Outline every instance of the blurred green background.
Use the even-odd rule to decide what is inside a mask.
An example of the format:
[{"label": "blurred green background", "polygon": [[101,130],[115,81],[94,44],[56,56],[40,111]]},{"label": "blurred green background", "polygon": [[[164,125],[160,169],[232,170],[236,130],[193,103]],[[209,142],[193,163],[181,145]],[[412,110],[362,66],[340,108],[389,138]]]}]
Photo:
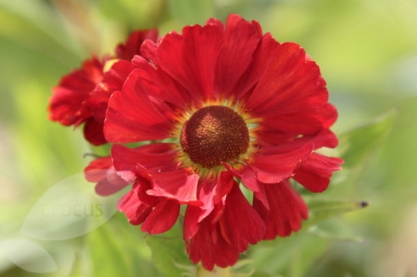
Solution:
[{"label": "blurred green background", "polygon": [[[369,202],[369,207],[321,223],[319,232],[298,234],[287,239],[252,247],[248,255],[257,271],[254,276],[339,276],[390,277],[417,276],[417,179],[415,158],[417,153],[417,37],[417,1],[412,0],[216,0],[19,0],[0,0],[0,260],[0,276],[134,276],[160,276],[151,263],[151,253],[137,227],[130,226],[121,214],[117,214],[106,224],[84,236],[64,241],[41,241],[23,236],[20,232],[23,222],[33,206],[46,191],[61,180],[81,172],[89,160],[82,155],[92,151],[82,137],[81,129],[74,131],[47,120],[47,104],[53,87],[63,75],[78,67],[91,54],[112,53],[115,45],[125,39],[132,29],[159,27],[161,35],[172,30],[180,31],[183,25],[198,23],[203,24],[210,16],[223,20],[231,13],[237,13],[250,20],[255,19],[280,42],[291,41],[298,42],[319,65],[328,85],[331,101],[339,109],[339,119],[333,129],[342,138],[339,152],[347,161],[344,170],[336,174],[331,188],[320,196],[332,199]],[[37,258],[52,257],[58,271],[49,273],[33,273]],[[23,243],[17,252],[23,258],[12,261],[7,243],[14,239]]]}]

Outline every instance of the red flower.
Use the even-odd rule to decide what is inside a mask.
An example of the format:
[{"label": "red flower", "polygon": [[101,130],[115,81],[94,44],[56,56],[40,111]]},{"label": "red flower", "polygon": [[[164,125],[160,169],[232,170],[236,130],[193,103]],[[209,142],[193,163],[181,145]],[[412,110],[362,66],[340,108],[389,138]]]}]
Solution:
[{"label": "red flower", "polygon": [[[328,101],[328,92],[318,66],[308,57],[300,46],[294,43],[278,43],[268,33],[264,35],[257,21],[247,21],[236,15],[231,15],[224,26],[219,20],[211,19],[203,26],[196,25],[185,27],[181,34],[169,33],[156,44],[148,41],[141,46],[144,57],[137,56],[132,60],[133,69],[120,91],[116,91],[109,100],[104,129],[106,140],[115,144],[112,149],[113,168],[121,176],[127,172],[135,175],[133,189],[119,202],[119,209],[124,212],[132,224],[142,224],[142,230],[152,233],[158,233],[168,230],[176,220],[180,205],[188,205],[184,220],[184,238],[190,258],[195,263],[201,261],[204,267],[210,270],[216,265],[222,267],[234,264],[241,253],[251,244],[278,236],[287,236],[301,228],[302,220],[308,217],[307,206],[289,183],[292,178],[312,192],[321,192],[327,188],[333,171],[340,169],[341,159],[318,154],[315,150],[325,147],[335,147],[339,141],[329,129],[337,118],[337,111]],[[253,193],[253,203],[248,202],[240,189],[240,182]],[[146,145],[130,150],[119,143],[141,142]]]},{"label": "red flower", "polygon": [[104,116],[108,100],[111,94],[116,90],[121,89],[123,83],[132,67],[129,62],[117,62],[109,71],[109,68],[117,59],[130,61],[134,56],[140,54],[140,46],[144,40],[149,39],[156,41],[157,35],[156,30],[138,31],[132,33],[124,44],[117,45],[115,57],[106,56],[101,59],[94,56],[90,59],[84,61],[80,69],[76,69],[62,78],[57,86],[52,89],[53,93],[48,107],[50,114],[48,119],[56,121],[65,126],[73,125],[76,127],[84,122],[84,136],[92,145],[99,145],[107,142],[103,134],[103,128]]}]

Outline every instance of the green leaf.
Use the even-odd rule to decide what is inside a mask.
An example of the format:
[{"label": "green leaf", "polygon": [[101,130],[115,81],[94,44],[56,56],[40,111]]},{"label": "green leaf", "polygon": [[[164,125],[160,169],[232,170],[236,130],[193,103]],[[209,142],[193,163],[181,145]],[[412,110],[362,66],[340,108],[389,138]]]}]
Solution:
[{"label": "green leaf", "polygon": [[86,241],[86,247],[89,252],[86,256],[92,258],[86,261],[86,265],[80,268],[89,268],[89,272],[81,272],[80,276],[132,276],[155,277],[159,275],[151,261],[149,250],[144,240],[143,235],[138,228],[129,224],[123,214],[118,213],[108,222],[88,235]]},{"label": "green leaf", "polygon": [[[253,259],[257,274],[258,270],[264,274],[254,276],[274,276],[297,277],[306,276],[305,273],[314,262],[315,258],[320,256],[326,249],[328,245],[328,240],[323,239],[307,235],[301,232],[292,234],[290,237],[283,238],[273,241],[265,241],[253,246],[249,249],[250,253],[250,258]],[[275,243],[279,240],[279,244]]]},{"label": "green leaf", "polygon": [[121,238],[112,236],[112,233],[108,225],[104,225],[89,235],[89,239],[88,244],[90,250],[92,271],[94,273],[90,276],[130,276],[129,268],[127,265],[127,261],[125,256],[124,251],[120,246],[118,239],[123,239]]},{"label": "green leaf", "polygon": [[330,218],[367,207],[369,203],[362,201],[340,200],[326,199],[314,198],[310,198],[306,197],[305,199],[307,204],[309,208],[309,219],[303,222],[303,230],[306,230],[311,227],[321,222]]},{"label": "green leaf", "polygon": [[351,242],[363,243],[365,239],[357,235],[352,232],[350,227],[343,221],[337,218],[332,220],[328,220],[310,228],[306,233],[306,234],[322,238],[331,240]]},{"label": "green leaf", "polygon": [[189,260],[185,250],[185,244],[181,234],[180,224],[177,223],[170,231],[161,235],[149,235],[145,237],[146,242],[151,249],[152,253],[152,257],[155,265],[160,272],[164,276],[168,277],[173,276],[181,276],[185,271],[185,269],[189,267],[192,268],[194,267]]},{"label": "green leaf", "polygon": [[390,111],[378,117],[339,136],[340,146],[337,148],[342,154],[337,155],[344,159],[343,170],[335,173],[332,179],[332,184],[326,194],[335,196],[338,195],[343,195],[346,197],[355,197],[356,189],[363,181],[376,156],[380,154],[380,150],[385,139],[394,125],[397,114],[396,110],[390,110]]},{"label": "green leaf", "polygon": [[391,111],[386,114],[350,131],[339,136],[340,145],[339,147],[344,152],[342,156],[345,162],[343,167],[353,167],[364,164],[368,159],[372,157],[375,152],[392,127],[397,114],[395,111]]}]

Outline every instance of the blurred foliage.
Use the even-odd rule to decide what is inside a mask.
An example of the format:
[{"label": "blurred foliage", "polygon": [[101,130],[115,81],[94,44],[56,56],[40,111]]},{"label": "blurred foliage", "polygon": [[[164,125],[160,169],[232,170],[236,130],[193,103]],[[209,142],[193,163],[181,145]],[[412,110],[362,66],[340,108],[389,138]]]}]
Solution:
[{"label": "blurred foliage", "polygon": [[[129,31],[138,28],[159,27],[161,35],[174,29],[178,31],[186,24],[203,23],[211,16],[224,20],[229,13],[239,13],[247,19],[259,20],[265,32],[271,32],[278,41],[294,41],[302,45],[319,65],[328,84],[331,100],[339,109],[339,119],[333,130],[340,135],[340,147],[331,153],[346,158],[345,170],[336,173],[330,188],[318,197],[304,192],[311,209],[311,218],[300,233],[270,242],[264,242],[251,248],[243,258],[249,258],[257,272],[252,276],[356,276],[400,277],[416,275],[417,243],[412,235],[400,239],[410,226],[416,225],[417,176],[415,166],[417,126],[417,16],[417,2],[413,0],[339,0],[301,0],[295,1],[273,0],[123,0],[119,1],[103,0],[0,0],[0,173],[0,276],[38,276],[35,265],[42,262],[52,269],[56,266],[58,270],[41,276],[160,276],[166,269],[169,257],[162,254],[179,248],[182,241],[174,229],[160,240],[156,237],[146,237],[126,221],[123,214],[118,213],[107,222],[87,235],[64,241],[41,241],[23,236],[19,231],[33,205],[54,184],[82,170],[89,160],[82,155],[92,151],[82,138],[80,130],[73,130],[48,121],[46,108],[51,89],[64,74],[77,67],[92,53],[101,54],[111,52],[115,44],[123,40]],[[176,273],[190,265],[182,252],[176,252]],[[368,202],[370,206],[358,212],[362,201]],[[153,267],[151,249],[156,254]]]}]

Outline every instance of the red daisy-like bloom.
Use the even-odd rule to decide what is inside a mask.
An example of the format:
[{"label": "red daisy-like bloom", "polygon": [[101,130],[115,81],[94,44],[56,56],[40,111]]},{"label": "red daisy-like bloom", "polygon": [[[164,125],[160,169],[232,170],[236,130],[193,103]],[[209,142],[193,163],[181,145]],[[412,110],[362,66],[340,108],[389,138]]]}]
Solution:
[{"label": "red daisy-like bloom", "polygon": [[[90,177],[100,182],[109,192],[133,182],[133,188],[120,200],[118,208],[125,213],[131,224],[142,224],[142,230],[153,234],[167,231],[178,217],[180,205],[187,205],[184,220],[184,238],[191,261],[195,263],[201,262],[205,268],[211,270],[216,265],[222,267],[233,265],[250,244],[255,244],[263,239],[272,239],[278,236],[287,236],[301,228],[302,220],[308,217],[308,207],[289,183],[292,178],[312,192],[322,192],[327,188],[333,171],[340,169],[341,159],[316,153],[321,147],[337,147],[338,139],[329,129],[337,118],[337,111],[328,101],[328,92],[318,66],[306,56],[305,51],[295,43],[278,43],[269,33],[263,34],[257,21],[247,21],[236,15],[230,15],[224,27],[220,20],[210,19],[204,26],[196,25],[185,27],[181,33],[169,33],[156,44],[148,41],[142,45],[141,54],[132,60],[133,69],[120,91],[114,92],[108,103],[104,132],[106,139],[114,145],[111,152],[112,166],[109,176]],[[253,193],[253,203],[248,201],[241,190],[241,184]],[[121,143],[140,142],[148,144],[132,149],[120,145]],[[123,179],[122,186],[111,180],[115,175]],[[100,163],[96,161],[89,169],[100,169]]]},{"label": "red daisy-like bloom", "polygon": [[94,145],[100,145],[107,142],[103,134],[103,123],[108,100],[110,96],[115,90],[119,90],[123,84],[131,68],[130,61],[135,55],[140,55],[140,47],[144,40],[148,39],[156,41],[158,32],[154,29],[143,31],[136,31],[132,33],[124,44],[119,44],[116,48],[116,54],[114,57],[106,55],[100,59],[95,56],[88,60],[84,61],[80,69],[76,69],[62,78],[57,86],[53,88],[53,94],[49,102],[49,120],[56,121],[65,126],[73,125],[76,127],[84,122],[84,136],[87,141]]}]

